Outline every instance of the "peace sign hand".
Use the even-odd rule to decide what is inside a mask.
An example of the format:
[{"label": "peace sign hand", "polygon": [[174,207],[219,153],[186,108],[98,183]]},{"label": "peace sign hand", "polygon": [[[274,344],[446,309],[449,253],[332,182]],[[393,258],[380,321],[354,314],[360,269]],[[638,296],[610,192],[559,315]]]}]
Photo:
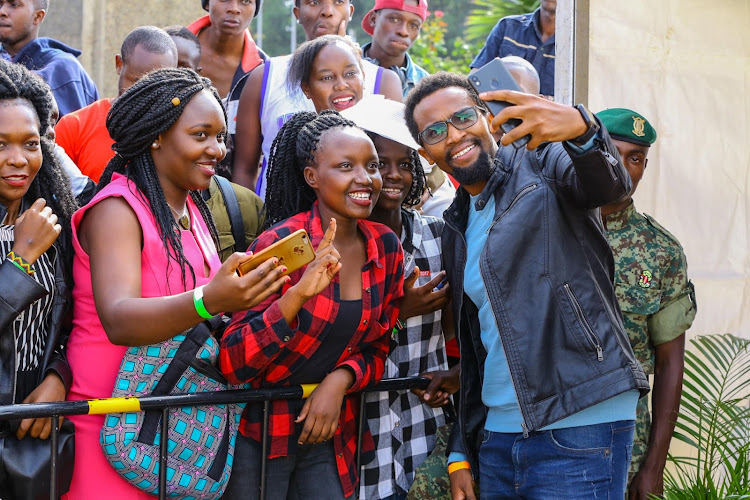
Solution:
[{"label": "peace sign hand", "polygon": [[336,231],[336,219],[332,218],[323,239],[317,249],[315,259],[306,268],[298,283],[293,287],[300,296],[306,300],[308,300],[329,286],[332,281],[341,268],[340,255],[333,245]]}]

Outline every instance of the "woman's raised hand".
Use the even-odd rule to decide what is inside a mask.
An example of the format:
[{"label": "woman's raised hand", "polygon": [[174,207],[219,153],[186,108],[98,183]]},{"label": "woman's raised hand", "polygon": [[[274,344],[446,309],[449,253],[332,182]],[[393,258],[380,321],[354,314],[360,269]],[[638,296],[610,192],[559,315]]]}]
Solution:
[{"label": "woman's raised hand", "polygon": [[237,268],[251,257],[252,253],[235,252],[226,260],[213,278],[204,288],[204,304],[209,313],[231,312],[247,310],[262,302],[272,294],[277,292],[290,278],[281,274],[287,269],[278,265],[278,259],[274,258],[269,259],[252,271],[242,276],[236,274]]},{"label": "woman's raised hand", "polygon": [[[236,274],[237,267],[250,258],[252,254],[234,253],[222,266],[211,281],[204,287],[204,305],[211,314],[247,310],[262,302],[278,290],[291,279],[282,275],[287,267],[279,266],[276,258],[269,259],[251,272],[241,277]],[[305,301],[316,295],[328,286],[341,268],[340,255],[333,245],[336,229],[336,220],[331,218],[331,222],[316,252],[316,257],[306,268],[299,282],[292,287],[298,297]]]},{"label": "woman's raised hand", "polygon": [[15,222],[13,252],[28,262],[32,264],[45,252],[51,247],[61,232],[61,227],[58,223],[58,218],[46,204],[44,198],[38,198]]},{"label": "woman's raised hand", "polygon": [[336,218],[331,218],[328,228],[323,238],[316,251],[315,259],[306,268],[298,283],[292,287],[301,297],[307,300],[313,297],[329,286],[332,281],[341,268],[340,255],[333,245],[336,231]]}]

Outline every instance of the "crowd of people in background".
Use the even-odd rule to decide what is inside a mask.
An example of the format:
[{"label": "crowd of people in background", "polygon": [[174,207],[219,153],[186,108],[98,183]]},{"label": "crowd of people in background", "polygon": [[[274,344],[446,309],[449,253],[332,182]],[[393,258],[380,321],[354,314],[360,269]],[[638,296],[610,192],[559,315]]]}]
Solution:
[{"label": "crowd of people in background", "polygon": [[[649,216],[636,211],[632,197],[645,172],[657,131],[644,114],[614,104],[599,112],[554,102],[555,0],[544,0],[534,13],[500,19],[466,74],[499,57],[521,89],[477,93],[465,74],[427,73],[408,54],[430,12],[427,0],[374,0],[361,25],[373,39],[360,47],[345,35],[355,12],[351,0],[295,0],[293,11],[307,38],[292,54],[271,58],[257,46],[248,28],[262,0],[200,0],[208,14],[187,26],[138,26],[125,37],[115,60],[118,96],[102,98],[71,47],[38,34],[50,0],[0,0],[0,396],[3,405],[111,397],[128,348],[166,343],[215,315],[225,315],[214,376],[232,385],[258,389],[318,384],[304,399],[272,401],[267,435],[263,435],[264,404],[247,403],[230,446],[232,476],[211,498],[258,498],[262,482],[268,499],[346,499],[646,498],[663,492],[663,472],[680,402],[685,338],[697,309],[680,242]],[[75,467],[63,499],[152,499],[141,484],[104,455],[103,415],[77,415],[75,423]],[[311,262],[292,271],[274,257],[241,276],[236,270],[255,255],[302,228],[315,252]],[[417,376],[431,379],[426,389],[368,393],[361,408],[358,393],[383,379]],[[47,439],[51,419],[38,417],[10,426],[17,439]],[[487,101],[513,104],[493,117]],[[504,134],[500,125],[515,118],[521,124]],[[513,143],[528,135],[525,148]]]}]

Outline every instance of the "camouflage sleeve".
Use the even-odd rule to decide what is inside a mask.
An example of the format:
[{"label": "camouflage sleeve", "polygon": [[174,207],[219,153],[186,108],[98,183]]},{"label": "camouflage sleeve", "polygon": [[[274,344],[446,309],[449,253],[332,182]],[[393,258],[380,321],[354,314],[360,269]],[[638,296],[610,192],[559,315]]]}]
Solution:
[{"label": "camouflage sleeve", "polygon": [[662,278],[662,295],[659,310],[648,318],[648,329],[651,340],[654,345],[666,343],[680,336],[691,326],[697,310],[693,285],[687,278],[687,262],[684,254],[678,246],[677,252],[667,265]]}]

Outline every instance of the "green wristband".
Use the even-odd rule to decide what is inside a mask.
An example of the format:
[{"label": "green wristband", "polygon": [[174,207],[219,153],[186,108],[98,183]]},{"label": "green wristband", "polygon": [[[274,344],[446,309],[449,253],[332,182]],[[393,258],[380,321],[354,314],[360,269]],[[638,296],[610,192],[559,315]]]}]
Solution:
[{"label": "green wristband", "polygon": [[16,266],[16,267],[25,273],[27,273],[26,269],[23,268],[19,263],[14,260],[9,259],[7,260]]},{"label": "green wristband", "polygon": [[14,251],[10,251],[6,256],[7,260],[11,262],[18,268],[25,273],[32,276],[35,272],[31,267],[31,265],[27,262],[20,256],[16,255]]},{"label": "green wristband", "polygon": [[194,306],[196,311],[202,318],[207,319],[213,318],[212,316],[207,310],[204,304],[203,297],[203,289],[205,285],[197,287],[193,290],[193,298]]}]

